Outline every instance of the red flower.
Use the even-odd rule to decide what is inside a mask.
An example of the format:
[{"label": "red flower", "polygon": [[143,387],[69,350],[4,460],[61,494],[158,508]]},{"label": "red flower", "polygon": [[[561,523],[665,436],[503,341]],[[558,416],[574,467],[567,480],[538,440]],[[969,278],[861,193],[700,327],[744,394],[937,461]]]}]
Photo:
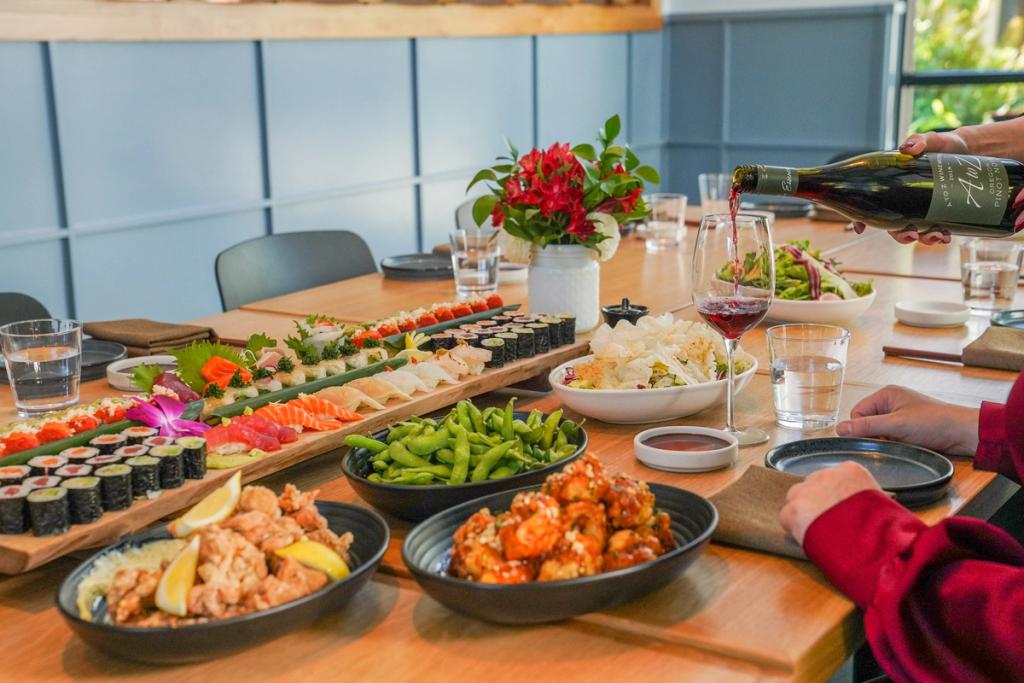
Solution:
[{"label": "red flower", "polygon": [[500,227],[503,223],[505,218],[505,214],[502,210],[500,204],[496,204],[491,213],[491,221],[494,227]]}]

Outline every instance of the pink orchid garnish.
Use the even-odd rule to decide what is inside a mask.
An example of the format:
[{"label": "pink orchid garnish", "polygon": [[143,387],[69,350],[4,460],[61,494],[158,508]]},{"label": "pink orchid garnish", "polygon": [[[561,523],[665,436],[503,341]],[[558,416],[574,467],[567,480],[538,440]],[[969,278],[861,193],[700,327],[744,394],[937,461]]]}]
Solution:
[{"label": "pink orchid garnish", "polygon": [[147,426],[159,429],[159,435],[172,437],[189,436],[198,436],[209,430],[210,426],[203,423],[179,418],[185,410],[185,403],[163,395],[154,395],[150,402],[134,397],[135,405],[128,409],[125,414],[126,418],[137,421]]}]

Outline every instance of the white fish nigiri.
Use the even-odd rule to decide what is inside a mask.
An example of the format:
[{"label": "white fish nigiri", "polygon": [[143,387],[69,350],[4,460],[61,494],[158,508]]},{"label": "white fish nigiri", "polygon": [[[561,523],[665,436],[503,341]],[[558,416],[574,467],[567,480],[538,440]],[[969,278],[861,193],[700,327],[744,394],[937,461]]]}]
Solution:
[{"label": "white fish nigiri", "polygon": [[470,368],[464,361],[450,355],[446,354],[444,355],[439,355],[432,363],[453,377],[461,377],[470,373]]},{"label": "white fish nigiri", "polygon": [[408,371],[404,369],[405,368],[379,374],[381,378],[393,384],[402,391],[410,396],[417,392],[429,392],[430,388],[415,374]]},{"label": "white fish nigiri", "polygon": [[315,395],[332,403],[345,410],[355,411],[364,406],[372,410],[382,410],[385,406],[362,391],[347,384],[345,385],[328,387],[319,391]]},{"label": "white fish nigiri", "polygon": [[486,362],[490,360],[492,355],[491,352],[485,349],[461,344],[449,351],[449,355],[463,361],[468,366],[471,373],[475,375],[482,373]]},{"label": "white fish nigiri", "polygon": [[434,362],[430,361],[407,365],[404,369],[414,374],[422,380],[429,388],[434,389],[439,383],[453,384],[457,384],[459,380]]},{"label": "white fish nigiri", "polygon": [[404,401],[411,400],[411,396],[402,391],[393,384],[385,381],[380,378],[386,373],[379,373],[376,376],[366,377],[355,379],[347,384],[361,391],[380,403],[386,403],[392,398],[397,398]]}]

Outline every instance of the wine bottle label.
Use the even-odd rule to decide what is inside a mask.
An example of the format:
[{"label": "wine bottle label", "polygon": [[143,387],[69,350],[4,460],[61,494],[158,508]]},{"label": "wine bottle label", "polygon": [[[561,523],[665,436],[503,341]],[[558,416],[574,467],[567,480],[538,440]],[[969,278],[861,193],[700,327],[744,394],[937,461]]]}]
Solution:
[{"label": "wine bottle label", "polygon": [[757,175],[756,194],[781,195],[791,195],[797,192],[799,181],[799,175],[797,169],[792,168],[757,165]]},{"label": "wine bottle label", "polygon": [[1006,169],[1000,160],[988,157],[939,153],[928,155],[933,175],[933,190],[926,221],[931,222],[963,223],[973,225],[999,225],[1003,219],[1009,198],[1009,181]]}]

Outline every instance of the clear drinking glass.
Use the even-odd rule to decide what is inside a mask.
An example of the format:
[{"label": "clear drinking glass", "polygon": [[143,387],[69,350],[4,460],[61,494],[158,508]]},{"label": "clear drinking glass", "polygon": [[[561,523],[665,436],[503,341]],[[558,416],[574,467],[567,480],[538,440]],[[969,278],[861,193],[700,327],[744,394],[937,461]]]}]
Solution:
[{"label": "clear drinking glass", "polygon": [[1019,243],[1002,240],[972,239],[961,244],[960,248],[961,270],[964,302],[973,310],[983,313],[1009,308],[1012,304],[1016,291],[1024,253],[1024,247]]},{"label": "clear drinking glass", "polygon": [[76,320],[38,319],[7,324],[0,327],[0,340],[6,369],[18,413],[28,416],[68,407],[78,402],[81,361],[81,324]]},{"label": "clear drinking glass", "polygon": [[498,230],[491,228],[471,229],[465,230],[455,230],[450,234],[451,252],[457,295],[460,300],[493,294],[497,291],[498,267],[500,252],[498,241]]},{"label": "clear drinking glass", "polygon": [[773,249],[766,217],[740,214],[733,220],[727,213],[703,215],[696,241],[692,269],[692,298],[700,315],[723,335],[727,352],[727,411],[725,431],[733,434],[742,446],[765,442],[769,437],[766,431],[754,428],[741,429],[734,426],[734,400],[735,350],[742,334],[756,325],[765,317],[773,297],[775,280]]},{"label": "clear drinking glass", "polygon": [[701,209],[703,214],[726,213],[729,209],[729,197],[732,184],[732,178],[730,174],[722,173],[703,173],[698,176],[701,204]]},{"label": "clear drinking glass", "polygon": [[838,326],[823,324],[787,324],[771,327],[767,331],[771,383],[777,423],[784,427],[806,430],[817,430],[831,427],[837,422],[850,336],[850,331]]},{"label": "clear drinking glass", "polygon": [[682,194],[654,193],[649,196],[648,201],[651,212],[644,221],[644,235],[647,252],[658,252],[677,248],[682,242],[686,235],[685,215],[687,204],[687,196]]}]

